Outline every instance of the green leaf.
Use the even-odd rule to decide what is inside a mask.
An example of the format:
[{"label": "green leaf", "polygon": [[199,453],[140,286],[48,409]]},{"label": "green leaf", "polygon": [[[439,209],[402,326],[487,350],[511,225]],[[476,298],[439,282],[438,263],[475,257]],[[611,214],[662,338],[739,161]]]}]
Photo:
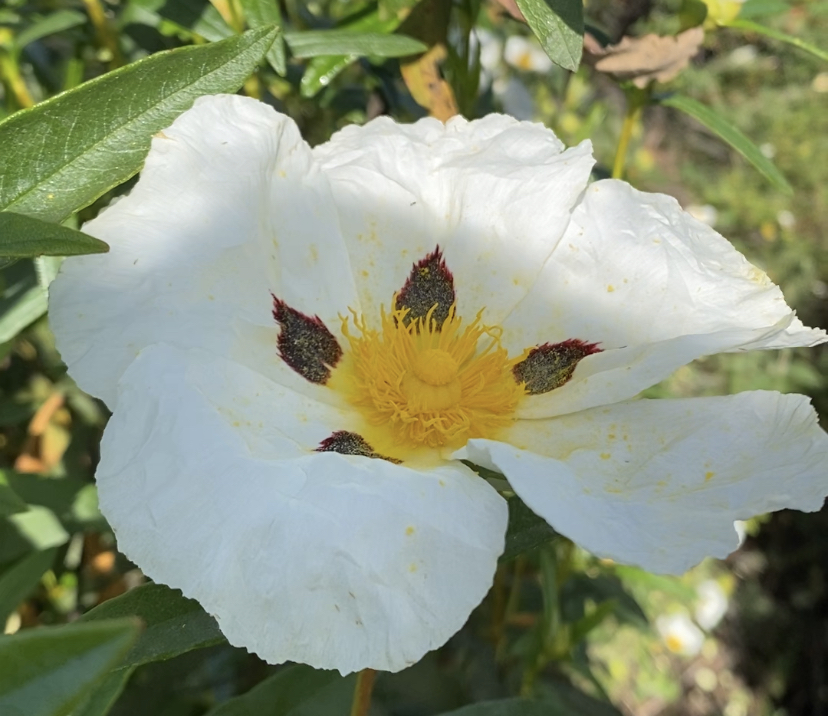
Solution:
[{"label": "green leaf", "polygon": [[554,539],[557,535],[553,528],[542,518],[537,515],[516,496],[508,499],[509,517],[505,549],[499,560],[507,561],[532,550]]},{"label": "green leaf", "polygon": [[100,605],[80,618],[84,622],[128,616],[138,616],[146,627],[140,638],[117,668],[123,668],[171,658],[191,650],[219,644],[226,641],[213,618],[194,600],[186,598],[179,591],[160,584],[145,584]]},{"label": "green leaf", "polygon": [[358,55],[328,55],[312,58],[307,66],[300,82],[300,92],[302,97],[309,98],[314,96],[326,86],[345,69],[358,59]]},{"label": "green leaf", "polygon": [[469,705],[447,713],[442,716],[579,716],[578,712],[564,712],[542,701],[519,698],[512,698],[500,700],[483,702]]},{"label": "green leaf", "polygon": [[44,550],[65,544],[69,540],[69,535],[54,514],[46,508],[32,504],[27,511],[0,518],[0,563],[16,559],[34,550]]},{"label": "green leaf", "polygon": [[5,716],[68,716],[73,710],[123,656],[137,637],[139,626],[134,620],[120,620],[98,624],[80,624],[25,630],[11,636],[0,637],[0,712]]},{"label": "green leaf", "polygon": [[[355,54],[346,55],[323,55],[313,58],[307,65],[300,83],[300,92],[303,97],[309,98],[315,95],[351,64],[358,59],[359,55]],[[382,20],[377,12],[371,12],[351,21],[347,21],[339,28],[350,32],[391,33],[399,26],[399,20],[395,17],[388,20]]]},{"label": "green leaf", "polygon": [[539,684],[540,697],[535,699],[514,698],[477,703],[446,713],[441,716],[620,716],[620,712],[610,704],[587,695],[567,683],[550,681],[544,681]]},{"label": "green leaf", "polygon": [[200,95],[235,91],[251,73],[268,50],[279,30],[260,28],[221,42],[161,52],[98,78],[25,111],[16,113],[0,124],[0,208],[55,222],[61,221],[73,212],[87,205],[137,172],[147,153],[152,135],[167,126]]},{"label": "green leaf", "polygon": [[[252,28],[256,28],[269,25],[282,26],[281,12],[278,0],[242,0],[241,4],[248,24]],[[273,43],[267,54],[267,61],[279,75],[285,76],[287,71],[285,44],[284,39],[280,34]]]},{"label": "green leaf", "polygon": [[70,532],[79,531],[89,528],[96,529],[104,529],[106,524],[98,508],[97,491],[94,484],[84,480],[70,477],[48,478],[32,474],[23,474],[10,471],[0,472],[19,496],[28,504],[48,508]]},{"label": "green leaf", "polygon": [[9,485],[5,476],[0,473],[0,516],[10,515],[26,511],[28,508],[26,504]]},{"label": "green leaf", "polygon": [[524,15],[529,26],[540,41],[543,48],[551,60],[563,68],[574,72],[580,64],[583,47],[584,23],[582,0],[517,0],[517,5]]},{"label": "green leaf", "polygon": [[52,12],[20,32],[14,39],[14,45],[17,50],[21,50],[29,44],[42,38],[86,23],[86,15],[78,11],[65,9]]},{"label": "green leaf", "polygon": [[206,716],[259,716],[263,714],[270,716],[286,716],[294,710],[314,697],[325,687],[334,682],[344,680],[336,672],[316,670],[304,665],[295,665],[283,669],[260,683],[244,695],[229,700],[212,709]]},{"label": "green leaf", "polygon": [[754,32],[790,44],[811,54],[824,61],[828,61],[828,52],[796,37],[762,25],[746,19],[737,18],[723,23],[724,27],[743,30],[749,32]]},{"label": "green leaf", "polygon": [[792,194],[792,188],[786,179],[770,160],[762,154],[749,138],[727,120],[708,107],[695,100],[685,96],[674,94],[656,100],[661,104],[682,111],[698,121],[718,136],[738,152],[769,180],[774,187],[788,194]]},{"label": "green leaf", "polygon": [[63,256],[106,252],[110,249],[106,243],[76,230],[23,215],[10,212],[0,212],[0,257],[31,258],[42,255]]},{"label": "green leaf", "polygon": [[5,624],[8,617],[18,606],[35,588],[43,575],[52,566],[55,556],[56,548],[31,553],[6,569],[0,576],[0,624]]},{"label": "green leaf", "polygon": [[424,43],[404,35],[376,33],[372,32],[357,32],[346,30],[321,30],[313,31],[285,33],[285,39],[293,55],[299,58],[313,57],[323,55],[356,55],[361,56],[370,55],[382,57],[401,57],[422,53],[428,49]]},{"label": "green leaf", "polygon": [[99,684],[92,693],[87,696],[72,712],[72,716],[105,716],[111,709],[124,689],[132,674],[134,669],[123,669],[109,673]]},{"label": "green leaf", "polygon": [[574,646],[581,642],[591,631],[599,626],[606,618],[615,613],[617,603],[613,600],[608,600],[600,604],[589,613],[571,625],[570,644]]},{"label": "green leaf", "polygon": [[4,343],[16,337],[19,332],[47,311],[47,294],[39,282],[34,263],[30,261],[19,261],[0,269],[0,285],[4,286],[0,299],[0,343]]}]

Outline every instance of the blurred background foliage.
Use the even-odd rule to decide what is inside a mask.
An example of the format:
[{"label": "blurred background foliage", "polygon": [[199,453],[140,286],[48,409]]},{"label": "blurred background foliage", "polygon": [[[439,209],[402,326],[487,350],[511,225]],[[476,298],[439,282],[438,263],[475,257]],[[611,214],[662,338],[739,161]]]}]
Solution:
[{"label": "blurred background foliage", "polygon": [[[725,234],[779,285],[806,324],[828,327],[828,65],[824,58],[751,28],[750,21],[818,47],[828,36],[828,2],[659,0],[586,0],[586,28],[597,43],[574,74],[551,62],[520,16],[516,3],[473,0],[384,0],[283,0],[269,4],[247,0],[3,0],[0,10],[0,117],[164,49],[212,42],[273,21],[286,29],[243,89],[293,116],[312,145],[326,140],[337,128],[387,113],[403,121],[458,112],[473,118],[496,110],[545,123],[569,145],[590,137],[598,159],[597,175],[623,174],[636,188],[673,194],[695,216]],[[783,512],[744,524],[744,545],[725,562],[708,561],[681,578],[661,577],[593,558],[563,539],[528,529],[519,548],[540,545],[502,563],[490,595],[450,643],[403,673],[379,676],[372,715],[429,716],[485,700],[540,694],[545,714],[742,716],[828,714],[828,512],[814,514]],[[97,509],[93,475],[107,409],[75,388],[55,350],[45,313],[45,289],[60,260],[44,257],[0,269],[0,619],[9,635],[37,626],[66,624],[146,582],[140,572],[116,552],[114,536]],[[74,714],[197,716],[204,714],[346,714],[354,680],[271,666],[226,644],[200,609],[183,600],[151,628],[185,630],[199,648],[163,661],[135,653]],[[658,397],[719,394],[759,388],[811,394],[821,415],[828,415],[828,350],[717,356],[687,366],[648,393]],[[650,34],[673,36],[701,24],[705,32],[672,76],[651,81],[599,70],[602,46]],[[387,34],[397,30],[430,48],[426,54],[394,58],[306,49],[315,31],[334,28]],[[702,124],[661,100],[673,93],[695,99],[740,129],[793,187],[787,194]],[[273,710],[287,679],[314,694],[290,711]],[[68,221],[76,228],[132,183],[126,182]],[[513,505],[519,526],[522,506]]]}]

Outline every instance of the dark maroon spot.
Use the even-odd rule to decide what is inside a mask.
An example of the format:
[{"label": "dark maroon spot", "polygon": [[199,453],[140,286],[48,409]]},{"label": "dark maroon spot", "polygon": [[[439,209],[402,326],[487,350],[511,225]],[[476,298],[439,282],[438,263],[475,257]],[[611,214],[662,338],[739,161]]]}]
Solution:
[{"label": "dark maroon spot", "polygon": [[513,373],[517,382],[525,384],[526,393],[534,395],[546,393],[563,385],[570,379],[579,361],[589,355],[602,352],[597,343],[589,343],[576,339],[570,339],[560,343],[552,344],[547,343],[531,350],[525,359],[513,367]]},{"label": "dark maroon spot", "polygon": [[359,434],[347,431],[336,431],[329,437],[322,441],[316,451],[319,452],[335,452],[346,455],[357,455],[372,458],[385,460],[396,464],[400,464],[401,460],[388,457],[375,452],[369,443]]},{"label": "dark maroon spot", "polygon": [[438,245],[434,251],[414,265],[408,279],[396,298],[395,310],[409,309],[404,321],[407,325],[412,320],[424,318],[432,308],[436,306],[432,317],[439,330],[449,315],[449,311],[455,300],[455,293],[452,274],[447,267]]},{"label": "dark maroon spot", "polygon": [[318,316],[310,317],[292,308],[274,296],[273,316],[281,328],[278,340],[279,355],[292,369],[311,382],[324,385],[330,377],[331,370],[341,358],[342,350],[337,341]]}]

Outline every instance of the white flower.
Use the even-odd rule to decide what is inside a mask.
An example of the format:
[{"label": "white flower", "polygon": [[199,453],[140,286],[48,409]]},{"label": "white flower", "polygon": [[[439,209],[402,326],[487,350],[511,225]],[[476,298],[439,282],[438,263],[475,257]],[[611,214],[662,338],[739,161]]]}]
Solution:
[{"label": "white flower", "polygon": [[716,627],[728,610],[728,598],[721,586],[715,580],[709,579],[698,585],[697,590],[699,601],[696,606],[694,615],[697,623],[704,629],[709,631]]},{"label": "white flower", "polygon": [[556,529],[598,555],[662,572],[681,572],[708,555],[723,557],[737,545],[734,520],[785,507],[818,510],[828,489],[828,441],[805,397],[766,392],[683,400],[632,400],[637,394],[693,359],[716,352],[814,345],[827,337],[797,320],[776,287],[713,230],[689,218],[669,196],[643,194],[618,181],[588,182],[593,160],[588,142],[567,150],[547,129],[495,114],[474,122],[423,120],[406,127],[384,117],[337,133],[329,143],[310,149],[290,119],[249,98],[205,97],[154,140],[141,177],[131,193],[84,228],[111,244],[111,253],[66,260],[51,290],[51,321],[63,357],[81,387],[104,400],[114,413],[104,435],[97,475],[101,507],[116,532],[120,548],[151,577],[201,601],[233,644],[245,646],[271,662],[298,661],[348,672],[364,667],[400,670],[449,639],[487,592],[503,545],[508,509],[498,493],[460,460],[503,472],[516,492]]},{"label": "white flower", "polygon": [[687,614],[682,612],[659,616],[656,620],[656,627],[663,641],[670,651],[685,656],[693,657],[700,652],[704,642],[704,634],[691,620]]},{"label": "white flower", "polygon": [[504,57],[507,63],[517,69],[542,73],[546,73],[552,68],[553,64],[551,60],[533,37],[526,37],[519,35],[510,35],[505,42]]},{"label": "white flower", "polygon": [[787,229],[791,229],[795,226],[796,222],[796,218],[792,212],[788,210],[780,210],[777,214],[777,221],[782,228]]}]

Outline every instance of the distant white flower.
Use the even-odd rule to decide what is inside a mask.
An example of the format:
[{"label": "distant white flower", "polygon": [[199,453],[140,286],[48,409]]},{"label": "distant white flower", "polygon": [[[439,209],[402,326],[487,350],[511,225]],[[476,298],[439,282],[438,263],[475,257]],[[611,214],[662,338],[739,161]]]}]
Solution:
[{"label": "distant white flower", "polygon": [[723,589],[717,581],[711,579],[703,582],[696,588],[699,598],[694,614],[696,622],[704,629],[709,631],[716,627],[728,610],[728,599]]},{"label": "distant white flower", "polygon": [[773,159],[776,155],[776,147],[771,143],[767,142],[762,144],[761,144],[759,148],[762,154],[769,159]]},{"label": "distant white flower", "polygon": [[700,652],[704,642],[704,634],[693,622],[686,613],[681,612],[672,614],[659,616],[656,621],[656,627],[664,643],[670,651],[685,656],[691,657],[696,655]]},{"label": "distant white flower", "polygon": [[758,51],[755,45],[745,45],[735,49],[730,53],[729,58],[730,64],[736,67],[746,67],[754,63],[758,56]]},{"label": "distant white flower", "polygon": [[787,229],[792,229],[796,223],[796,219],[794,215],[791,211],[787,210],[782,210],[777,213],[777,221],[782,228]]},{"label": "distant white flower", "polygon": [[449,639],[487,592],[504,542],[507,502],[462,460],[504,473],[514,491],[555,528],[597,555],[663,572],[681,572],[708,555],[723,557],[737,545],[733,521],[784,507],[816,511],[828,489],[828,441],[805,397],[766,392],[682,400],[635,400],[637,394],[696,358],[718,352],[814,345],[827,337],[797,320],[775,285],[713,230],[690,218],[670,197],[640,193],[618,180],[588,183],[593,161],[589,142],[567,150],[547,129],[501,116],[399,125],[386,117],[345,129],[311,150],[293,121],[264,104],[235,95],[203,98],[154,139],[140,179],[129,195],[84,227],[111,245],[111,253],[66,260],[51,290],[51,321],[60,350],[78,384],[114,410],[103,439],[97,477],[101,507],[117,534],[119,547],[151,577],[199,600],[231,641],[275,663],[291,660],[348,672],[366,667],[400,670]]},{"label": "distant white flower", "polygon": [[828,72],[821,72],[816,75],[812,81],[811,86],[814,91],[818,93],[828,93]]},{"label": "distant white flower", "polygon": [[700,205],[692,204],[685,207],[685,211],[694,218],[706,224],[711,227],[715,227],[718,220],[718,212],[716,208],[709,204]]},{"label": "distant white flower", "polygon": [[517,69],[542,73],[548,72],[554,64],[537,42],[534,37],[527,37],[520,35],[511,35],[506,40],[504,56],[507,63]]},{"label": "distant white flower", "polygon": [[503,65],[503,42],[493,33],[484,29],[476,29],[472,36],[473,41],[478,43],[480,50],[480,64],[484,71],[491,75],[499,72]]}]

